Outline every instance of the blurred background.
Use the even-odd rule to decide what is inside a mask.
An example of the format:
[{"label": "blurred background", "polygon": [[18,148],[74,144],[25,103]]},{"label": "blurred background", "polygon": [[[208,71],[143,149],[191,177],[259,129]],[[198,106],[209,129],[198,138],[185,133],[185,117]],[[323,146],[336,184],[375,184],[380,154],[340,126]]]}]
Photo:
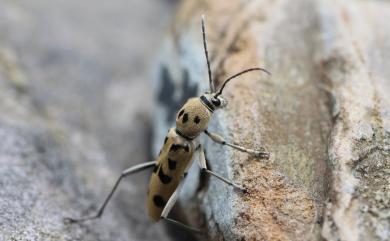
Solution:
[{"label": "blurred background", "polygon": [[79,225],[64,226],[61,218],[65,216],[78,216],[90,213],[100,205],[122,170],[132,165],[150,160],[150,145],[151,131],[150,120],[153,116],[153,97],[151,92],[150,69],[173,14],[176,1],[162,0],[117,0],[113,1],[71,0],[0,0],[0,132],[0,138],[3,144],[0,153],[1,174],[3,178],[0,182],[0,240],[174,240],[181,232],[171,232],[162,224],[153,224],[147,216],[145,204],[149,172],[127,178],[108,207],[103,219]]},{"label": "blurred background", "polygon": [[[145,146],[147,120],[151,112],[152,95],[150,91],[149,75],[153,60],[174,9],[174,3],[170,1],[147,0],[143,1],[119,0],[96,4],[95,1],[53,1],[49,0],[27,1],[1,0],[0,21],[2,55],[10,55],[19,67],[20,76],[16,84],[25,85],[37,105],[48,111],[51,117],[61,119],[67,124],[98,135],[103,145],[108,149],[117,148],[109,155],[116,160],[128,160],[131,152],[135,159],[144,158],[141,153],[133,152]],[[124,150],[113,143],[119,139],[127,143],[130,139],[140,139],[128,145],[128,149]]]}]

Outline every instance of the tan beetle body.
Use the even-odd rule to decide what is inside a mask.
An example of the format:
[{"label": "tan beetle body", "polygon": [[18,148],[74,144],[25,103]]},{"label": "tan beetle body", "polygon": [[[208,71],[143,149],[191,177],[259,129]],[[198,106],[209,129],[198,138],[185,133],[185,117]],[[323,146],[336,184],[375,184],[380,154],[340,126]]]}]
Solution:
[{"label": "tan beetle body", "polygon": [[195,147],[192,141],[188,141],[176,133],[175,129],[171,128],[168,133],[165,143],[160,153],[150,179],[150,183],[148,191],[147,207],[148,209],[149,215],[153,220],[158,221],[167,202],[178,186],[187,168],[192,162]]},{"label": "tan beetle body", "polygon": [[[195,149],[195,143],[194,139],[206,130],[214,109],[218,108],[207,101],[210,95],[205,94],[201,97],[189,99],[178,112],[176,120],[176,128],[171,128],[169,131],[157,160],[151,176],[148,192],[147,208],[150,216],[153,220],[158,221],[167,202],[178,186],[182,178],[186,173],[186,171],[192,163]],[[224,101],[221,97],[220,101]]]}]

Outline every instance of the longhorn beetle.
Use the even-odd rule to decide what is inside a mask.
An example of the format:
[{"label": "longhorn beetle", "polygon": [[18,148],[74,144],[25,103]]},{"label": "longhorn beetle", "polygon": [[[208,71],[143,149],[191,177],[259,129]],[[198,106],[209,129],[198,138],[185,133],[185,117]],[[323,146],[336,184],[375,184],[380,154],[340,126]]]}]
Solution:
[{"label": "longhorn beetle", "polygon": [[225,139],[219,135],[208,131],[207,126],[214,111],[226,107],[227,101],[221,95],[228,82],[237,77],[245,73],[252,71],[262,71],[270,75],[268,71],[262,68],[250,68],[242,71],[226,79],[217,92],[215,89],[209,62],[205,30],[204,21],[204,17],[202,14],[202,31],[204,50],[208,69],[209,85],[210,91],[198,97],[190,98],[179,111],[176,118],[176,127],[169,130],[160,153],[157,160],[136,165],[123,171],[109,194],[98,211],[94,215],[83,217],[77,219],[71,218],[65,218],[66,221],[72,223],[100,218],[104,211],[106,206],[123,178],[137,172],[153,167],[153,171],[150,180],[148,194],[147,207],[150,217],[155,221],[163,219],[195,232],[199,231],[177,221],[168,218],[169,213],[173,207],[177,200],[188,170],[192,166],[194,154],[198,153],[198,164],[203,172],[209,174],[241,191],[245,192],[244,188],[221,176],[208,169],[206,162],[203,146],[198,142],[197,138],[203,131],[212,141],[261,158],[269,158],[269,153],[267,152],[250,149],[225,141]]}]

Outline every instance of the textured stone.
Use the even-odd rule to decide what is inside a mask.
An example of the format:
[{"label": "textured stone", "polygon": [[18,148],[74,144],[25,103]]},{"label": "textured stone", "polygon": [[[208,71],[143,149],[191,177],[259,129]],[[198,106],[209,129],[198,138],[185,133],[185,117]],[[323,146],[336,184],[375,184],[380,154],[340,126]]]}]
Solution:
[{"label": "textured stone", "polygon": [[204,92],[208,89],[207,73],[201,36],[200,19],[201,14],[206,14],[206,25],[212,69],[217,85],[229,76],[243,69],[256,66],[264,67],[272,72],[272,78],[254,72],[241,77],[226,88],[224,95],[229,102],[228,108],[214,114],[209,129],[220,133],[228,139],[251,148],[266,147],[272,154],[270,161],[263,161],[218,145],[202,137],[200,141],[206,144],[207,156],[211,169],[248,188],[250,194],[242,195],[214,178],[209,179],[199,175],[195,166],[185,186],[181,200],[183,210],[191,223],[203,228],[211,240],[389,240],[389,234],[389,102],[388,57],[389,29],[385,19],[390,9],[388,2],[346,1],[342,3],[335,1],[280,0],[274,1],[207,1],[185,0],[180,4],[170,35],[164,42],[155,71],[155,93],[159,96],[157,114],[162,118],[154,121],[155,130],[154,153],[158,151],[168,128],[173,126],[173,116],[187,98]]},{"label": "textured stone", "polygon": [[[390,117],[390,84],[389,77],[390,28],[384,19],[390,14],[390,3],[382,2],[362,2],[354,4],[344,4],[336,2],[323,4],[320,10],[322,35],[321,40],[322,47],[317,56],[322,77],[329,89],[333,105],[333,122],[328,153],[329,157],[329,163],[332,169],[332,184],[329,197],[331,201],[327,205],[322,233],[323,237],[328,240],[390,240],[390,234],[390,131],[389,125]],[[334,23],[330,29],[329,22]]]}]

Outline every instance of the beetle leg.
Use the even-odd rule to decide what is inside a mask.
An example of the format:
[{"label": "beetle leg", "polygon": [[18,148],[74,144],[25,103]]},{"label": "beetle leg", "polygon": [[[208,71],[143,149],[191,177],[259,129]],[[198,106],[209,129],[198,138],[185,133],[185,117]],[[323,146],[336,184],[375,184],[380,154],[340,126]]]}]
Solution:
[{"label": "beetle leg", "polygon": [[213,176],[226,183],[227,184],[232,186],[242,191],[242,192],[246,192],[246,189],[225,178],[214,172],[208,169],[204,152],[203,146],[200,146],[199,150],[198,151],[199,153],[198,164],[201,169],[208,174]]},{"label": "beetle leg", "polygon": [[177,201],[184,182],[185,174],[183,178],[181,181],[175,191],[169,199],[161,214],[161,218],[171,223],[186,229],[193,232],[198,233],[202,233],[201,231],[188,226],[178,221],[168,218],[168,215]]},{"label": "beetle leg", "polygon": [[226,142],[224,138],[218,134],[216,133],[212,133],[205,130],[205,133],[210,139],[219,144],[228,146],[240,151],[262,158],[269,159],[270,155],[270,153],[268,152],[256,150],[251,149],[247,148],[234,144]]},{"label": "beetle leg", "polygon": [[104,211],[106,206],[110,200],[117,188],[123,178],[129,175],[146,169],[155,166],[156,162],[157,161],[152,161],[150,162],[142,163],[129,168],[123,171],[120,176],[117,180],[114,186],[99,209],[94,215],[78,218],[71,218],[67,217],[63,220],[68,223],[72,223],[81,222],[94,219],[100,218]]}]

